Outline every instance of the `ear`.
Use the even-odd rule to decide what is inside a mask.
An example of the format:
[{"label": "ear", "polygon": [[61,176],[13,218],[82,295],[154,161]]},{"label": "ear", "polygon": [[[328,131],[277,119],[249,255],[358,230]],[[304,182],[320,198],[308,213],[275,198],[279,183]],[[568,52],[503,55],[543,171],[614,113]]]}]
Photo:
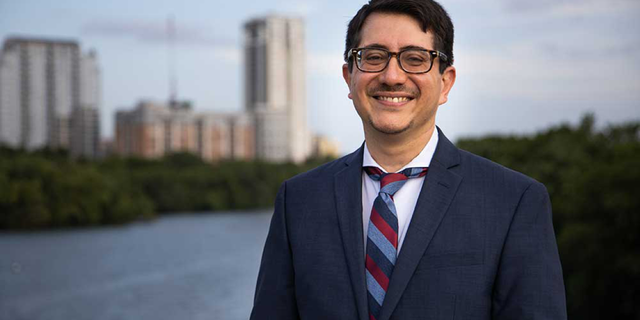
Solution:
[{"label": "ear", "polygon": [[349,93],[348,95],[349,99],[352,99],[351,88],[351,74],[348,69],[348,65],[347,64],[343,64],[342,69],[343,77],[349,89]]},{"label": "ear", "polygon": [[448,95],[455,82],[456,76],[456,69],[452,66],[448,66],[443,73],[441,77],[442,84],[440,97],[439,101],[439,105],[445,104],[448,100]]}]

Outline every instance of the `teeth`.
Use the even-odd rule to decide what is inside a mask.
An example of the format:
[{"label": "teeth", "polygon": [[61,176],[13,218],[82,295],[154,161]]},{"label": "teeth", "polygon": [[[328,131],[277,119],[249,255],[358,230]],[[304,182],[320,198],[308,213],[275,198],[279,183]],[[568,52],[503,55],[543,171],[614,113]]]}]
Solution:
[{"label": "teeth", "polygon": [[404,102],[409,101],[409,98],[405,97],[387,97],[381,96],[380,95],[379,100],[387,101],[395,103]]}]

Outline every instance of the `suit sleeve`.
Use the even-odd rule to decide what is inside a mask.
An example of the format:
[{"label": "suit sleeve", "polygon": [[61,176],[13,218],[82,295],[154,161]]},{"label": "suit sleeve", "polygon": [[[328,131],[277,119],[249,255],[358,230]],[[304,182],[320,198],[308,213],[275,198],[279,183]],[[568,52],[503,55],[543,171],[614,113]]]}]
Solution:
[{"label": "suit sleeve", "polygon": [[270,319],[299,319],[295,296],[294,274],[291,249],[286,218],[285,202],[286,192],[286,181],[281,187],[276,198],[275,207],[263,254],[258,277],[254,301],[254,306],[250,318],[251,320]]},{"label": "suit sleeve", "polygon": [[523,193],[514,213],[500,259],[500,263],[493,292],[492,311],[494,319],[504,320],[511,319],[566,319],[566,300],[561,266],[552,223],[551,205],[546,188],[538,182],[534,182]]}]

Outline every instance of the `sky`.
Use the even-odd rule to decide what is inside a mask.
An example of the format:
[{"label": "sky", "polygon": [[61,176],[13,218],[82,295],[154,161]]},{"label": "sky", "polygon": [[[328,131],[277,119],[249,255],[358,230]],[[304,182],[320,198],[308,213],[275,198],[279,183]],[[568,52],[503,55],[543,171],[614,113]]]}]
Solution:
[{"label": "sky", "polygon": [[[176,26],[175,69],[178,79],[178,99],[193,101],[195,111],[235,112],[244,108],[243,75],[243,24],[250,19],[275,14],[303,17],[305,22],[307,114],[311,131],[327,136],[337,142],[342,153],[349,153],[363,142],[362,125],[347,95],[348,90],[341,73],[344,38],[348,21],[366,1],[310,0],[237,1],[193,0],[86,1],[0,0],[0,40],[12,36],[22,36],[77,40],[84,52],[94,49],[97,53],[102,75],[101,130],[103,137],[112,138],[115,110],[132,109],[141,98],[165,102],[169,96],[169,52],[166,37],[167,20],[172,16]],[[487,0],[483,1],[441,0],[442,4],[449,13],[455,26],[454,54],[457,79],[447,103],[439,108],[436,123],[452,141],[467,137],[494,134],[529,134],[565,122],[576,124],[586,113],[594,113],[598,127],[640,119],[640,0]]]}]

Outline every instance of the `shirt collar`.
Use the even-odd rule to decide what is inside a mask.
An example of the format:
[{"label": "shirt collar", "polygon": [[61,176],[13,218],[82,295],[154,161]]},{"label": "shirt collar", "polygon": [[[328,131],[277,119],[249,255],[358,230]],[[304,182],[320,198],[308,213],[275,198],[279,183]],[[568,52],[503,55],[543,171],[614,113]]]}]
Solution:
[{"label": "shirt collar", "polygon": [[[437,130],[435,127],[429,140],[429,141],[418,155],[412,160],[398,171],[399,172],[407,168],[418,167],[428,167],[433,157],[438,141],[438,135]],[[369,151],[366,142],[364,145],[363,163],[363,167],[368,166],[372,166],[380,168],[382,171],[386,172],[372,157]]]}]

